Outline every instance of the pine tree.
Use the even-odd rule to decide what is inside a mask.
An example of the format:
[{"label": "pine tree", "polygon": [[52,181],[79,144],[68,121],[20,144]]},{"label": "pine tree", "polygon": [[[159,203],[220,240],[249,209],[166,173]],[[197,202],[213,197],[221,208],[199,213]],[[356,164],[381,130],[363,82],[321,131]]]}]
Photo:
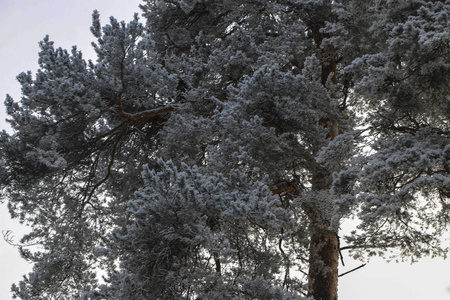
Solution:
[{"label": "pine tree", "polygon": [[[129,24],[112,18],[109,25],[101,27],[98,11],[94,11],[92,28],[97,62],[86,61],[75,47],[70,51],[54,47],[48,36],[40,43],[39,70],[34,76],[29,72],[18,75],[23,97],[17,102],[8,96],[5,102],[13,134],[3,132],[0,138],[2,198],[8,201],[12,216],[31,226],[32,232],[22,238],[21,256],[35,264],[32,272],[13,288],[14,296],[24,299],[300,299],[337,300],[338,268],[341,251],[347,250],[358,259],[387,254],[414,261],[423,256],[445,256],[447,250],[440,239],[449,222],[450,174],[450,37],[450,1],[397,0],[393,1],[311,0],[147,0],[141,7],[146,24],[141,23],[137,14]],[[358,218],[361,224],[349,234],[341,237],[339,226],[347,218]],[[25,245],[40,244],[38,251]]]}]

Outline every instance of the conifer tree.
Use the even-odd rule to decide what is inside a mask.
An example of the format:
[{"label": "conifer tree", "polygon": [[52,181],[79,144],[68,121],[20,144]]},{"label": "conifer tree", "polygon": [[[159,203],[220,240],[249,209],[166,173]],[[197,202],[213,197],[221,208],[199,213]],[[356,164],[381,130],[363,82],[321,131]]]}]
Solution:
[{"label": "conifer tree", "polygon": [[[84,60],[80,51],[57,48],[47,35],[40,44],[38,73],[22,73],[17,77],[22,86],[22,98],[16,102],[8,95],[5,102],[13,134],[3,132],[0,137],[2,200],[7,201],[12,216],[31,226],[32,232],[21,239],[20,254],[34,264],[33,271],[12,288],[15,297],[23,299],[302,299],[337,300],[338,268],[341,252],[347,250],[358,259],[387,254],[414,261],[424,256],[445,256],[448,250],[440,243],[449,221],[450,175],[450,2],[417,0],[367,1],[339,0],[145,0],[141,7],[145,24],[137,16],[127,24],[111,17],[109,25],[101,26],[98,12],[94,10],[92,30],[97,62]],[[361,224],[347,235],[339,232],[341,223],[347,218],[358,218]],[[25,245],[40,244],[36,250]]]}]

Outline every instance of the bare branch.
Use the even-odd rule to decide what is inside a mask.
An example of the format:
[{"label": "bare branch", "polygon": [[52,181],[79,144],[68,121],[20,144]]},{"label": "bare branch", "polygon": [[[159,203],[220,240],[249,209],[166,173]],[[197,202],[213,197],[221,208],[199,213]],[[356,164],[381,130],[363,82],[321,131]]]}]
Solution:
[{"label": "bare branch", "polygon": [[342,265],[345,266],[344,259],[343,260],[342,250],[341,252],[342,248],[340,246],[340,238],[338,234],[336,234],[336,236],[338,243],[338,248],[339,254],[341,261]]},{"label": "bare branch", "polygon": [[365,264],[364,264],[360,265],[360,266],[349,271],[339,275],[337,276],[339,277],[343,276],[359,269],[367,265]]},{"label": "bare branch", "polygon": [[5,242],[12,246],[17,247],[29,247],[39,245],[39,243],[22,244],[16,243],[14,241],[14,236],[12,230],[2,230],[3,240],[4,238]]},{"label": "bare branch", "polygon": [[362,249],[382,248],[392,248],[397,246],[398,245],[390,244],[382,244],[378,245],[361,245],[345,246],[339,249],[341,251],[345,250]]}]

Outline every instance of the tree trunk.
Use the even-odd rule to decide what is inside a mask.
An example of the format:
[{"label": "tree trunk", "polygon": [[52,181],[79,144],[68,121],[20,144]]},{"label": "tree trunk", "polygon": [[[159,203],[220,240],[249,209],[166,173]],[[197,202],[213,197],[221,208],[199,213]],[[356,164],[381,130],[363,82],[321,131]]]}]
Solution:
[{"label": "tree trunk", "polygon": [[326,224],[313,224],[310,225],[310,263],[308,276],[309,278],[309,295],[313,297],[316,300],[337,300],[338,273],[339,254],[337,233],[328,229],[328,226],[323,226]]},{"label": "tree trunk", "polygon": [[[310,220],[310,245],[309,268],[308,277],[309,281],[308,288],[308,294],[316,300],[336,300],[338,297],[338,275],[339,251],[338,230],[331,227],[331,222],[330,217],[325,214],[313,203],[306,203],[303,207]],[[331,7],[332,1],[327,0],[323,2],[324,11],[323,20],[310,25],[316,46],[321,52],[322,57],[321,76],[321,82],[325,87],[330,78],[332,83],[337,87],[337,63],[333,49],[323,47],[322,44],[323,39],[329,37],[323,30],[326,20],[331,16]],[[311,181],[313,191],[328,191],[331,187],[332,180],[330,172],[321,166],[316,164]],[[328,137],[331,141],[338,135],[339,129],[339,123],[335,120],[326,120],[322,125],[330,129]],[[322,199],[326,201],[330,199]]]},{"label": "tree trunk", "polygon": [[[308,216],[310,221],[309,269],[308,276],[308,295],[312,297],[316,300],[337,300],[338,282],[339,247],[338,232],[337,228],[332,227],[331,221],[329,216],[318,208],[316,203],[303,203],[302,208]],[[318,169],[322,171],[316,171],[313,177],[313,190],[317,191],[324,190],[324,186],[329,186],[330,175],[322,169]],[[330,199],[320,199],[320,197],[315,201],[330,201]]]}]

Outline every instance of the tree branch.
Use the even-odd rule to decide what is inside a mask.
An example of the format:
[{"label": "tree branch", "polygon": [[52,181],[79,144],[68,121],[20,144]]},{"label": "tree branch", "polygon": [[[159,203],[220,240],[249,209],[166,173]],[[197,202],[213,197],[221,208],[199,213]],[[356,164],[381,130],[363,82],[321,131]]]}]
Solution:
[{"label": "tree branch", "polygon": [[364,264],[360,265],[360,266],[349,271],[339,275],[337,276],[339,277],[343,276],[359,269],[367,265],[365,264]]},{"label": "tree branch", "polygon": [[157,108],[149,110],[142,111],[134,114],[131,114],[124,111],[123,107],[122,98],[122,94],[124,93],[120,92],[118,97],[119,115],[122,117],[129,120],[136,121],[136,120],[149,119],[156,116],[178,110],[178,107],[174,105],[170,105]]},{"label": "tree branch", "polygon": [[345,266],[344,259],[343,260],[342,250],[341,252],[342,248],[340,246],[340,238],[338,234],[336,234],[336,236],[338,243],[338,248],[339,254],[341,261],[342,265]]},{"label": "tree branch", "polygon": [[396,245],[382,244],[380,245],[359,245],[345,246],[339,249],[341,251],[345,250],[362,249],[382,248],[391,248],[396,247]]},{"label": "tree branch", "polygon": [[14,236],[12,231],[10,230],[3,230],[2,233],[4,241],[10,245],[14,247],[29,247],[39,245],[41,244],[39,243],[22,244],[16,243],[14,241]]}]

